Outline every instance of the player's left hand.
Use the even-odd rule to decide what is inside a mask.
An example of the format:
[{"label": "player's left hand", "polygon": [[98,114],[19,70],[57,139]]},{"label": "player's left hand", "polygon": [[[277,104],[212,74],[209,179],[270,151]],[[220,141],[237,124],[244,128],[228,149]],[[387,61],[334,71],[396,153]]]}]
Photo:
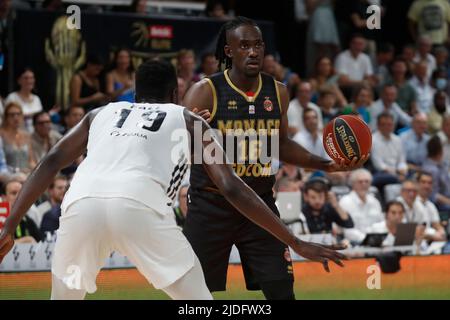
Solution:
[{"label": "player's left hand", "polygon": [[321,262],[326,272],[330,272],[329,265],[330,260],[339,266],[344,268],[344,265],[341,260],[348,260],[348,257],[343,254],[338,252],[337,250],[342,250],[346,248],[346,245],[337,244],[329,246],[315,243],[302,241],[297,238],[295,245],[291,246],[291,247],[296,253],[309,260],[314,261]]},{"label": "player's left hand", "polygon": [[201,117],[206,121],[209,123],[211,120],[211,115],[209,110],[205,109],[204,109],[200,111],[199,112],[198,108],[195,108],[191,111]]},{"label": "player's left hand", "polygon": [[343,159],[340,163],[333,161],[331,161],[328,165],[326,169],[327,172],[346,171],[348,171],[356,169],[362,167],[367,160],[370,156],[370,154],[366,155],[368,156],[364,155],[360,158],[354,157],[350,163],[348,163],[344,160]]}]

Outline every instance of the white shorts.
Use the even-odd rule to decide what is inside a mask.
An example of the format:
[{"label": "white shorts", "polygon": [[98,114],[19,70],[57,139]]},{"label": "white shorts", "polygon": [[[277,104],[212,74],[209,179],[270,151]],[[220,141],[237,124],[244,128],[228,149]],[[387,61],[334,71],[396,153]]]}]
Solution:
[{"label": "white shorts", "polygon": [[124,198],[84,198],[73,202],[61,216],[52,264],[52,273],[71,287],[78,287],[90,293],[95,292],[97,288],[95,283],[97,275],[112,251],[117,251],[128,258],[154,287],[158,289],[165,288],[180,278],[193,267],[195,254],[190,244],[176,224],[174,215],[170,214],[164,216],[135,200]]}]

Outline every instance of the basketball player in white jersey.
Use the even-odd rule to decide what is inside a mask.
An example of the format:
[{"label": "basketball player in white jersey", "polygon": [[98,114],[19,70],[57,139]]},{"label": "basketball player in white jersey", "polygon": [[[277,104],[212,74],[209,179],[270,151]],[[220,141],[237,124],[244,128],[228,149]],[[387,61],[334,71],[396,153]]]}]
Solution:
[{"label": "basketball player in white jersey", "polygon": [[[13,233],[26,211],[46,189],[58,172],[87,151],[87,156],[78,169],[62,204],[62,212],[52,264],[52,299],[83,299],[87,291],[91,293],[96,291],[95,280],[106,259],[114,250],[126,256],[155,288],[162,289],[173,299],[212,299],[211,295],[205,283],[201,266],[189,243],[176,224],[171,205],[188,165],[188,158],[193,156],[190,151],[195,149],[186,141],[176,161],[172,161],[172,152],[176,142],[172,141],[171,134],[174,130],[184,128],[193,137],[194,122],[200,122],[203,132],[210,127],[204,120],[180,106],[170,103],[177,100],[177,84],[175,70],[170,64],[160,61],[148,61],[140,66],[136,74],[136,103],[112,103],[103,108],[91,111],[82,121],[54,146],[25,182],[0,235],[0,263],[14,244]],[[327,271],[329,259],[341,266],[346,257],[336,251],[340,246],[325,246],[304,242],[293,236],[280,220],[253,191],[234,172],[228,164],[204,164],[206,170],[227,200],[235,206],[242,214],[268,231],[306,258],[321,262]],[[202,142],[202,150],[216,141]]]}]

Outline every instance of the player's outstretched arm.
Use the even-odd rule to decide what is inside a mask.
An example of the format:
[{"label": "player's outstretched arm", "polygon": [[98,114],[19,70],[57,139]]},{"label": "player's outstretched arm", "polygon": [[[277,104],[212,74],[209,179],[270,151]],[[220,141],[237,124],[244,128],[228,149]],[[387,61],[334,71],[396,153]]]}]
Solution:
[{"label": "player's outstretched arm", "polygon": [[[221,150],[223,158],[221,163],[203,164],[208,174],[211,179],[219,189],[222,195],[242,214],[256,224],[265,229],[300,255],[308,259],[323,263],[325,270],[329,271],[328,262],[330,260],[334,261],[337,265],[343,266],[341,259],[347,259],[346,256],[335,251],[346,247],[332,246],[328,247],[312,243],[304,242],[297,238],[292,233],[255,192],[237,176],[231,166],[227,163],[225,153],[219,144],[215,140],[210,141],[203,141],[203,151],[206,147],[210,150]],[[186,124],[192,138],[194,136],[194,122],[198,121],[202,122],[202,126],[203,134],[206,130],[211,129],[207,123],[199,117],[185,110]],[[194,152],[197,148],[191,147]],[[200,159],[204,159],[203,154]]]},{"label": "player's outstretched arm", "polygon": [[31,206],[48,187],[51,183],[58,172],[85,153],[87,145],[90,124],[93,118],[98,113],[98,109],[87,114],[77,126],[75,127],[56,144],[48,153],[32,172],[24,184],[12,208],[11,213],[5,222],[4,227],[0,235],[0,264],[3,258],[14,245],[13,234],[23,217]]},{"label": "player's outstretched arm", "polygon": [[342,163],[337,163],[333,161],[322,158],[311,153],[303,147],[288,137],[288,124],[287,111],[289,104],[289,97],[285,86],[277,81],[277,84],[280,94],[282,112],[282,116],[279,135],[279,144],[280,148],[279,150],[280,160],[287,163],[305,168],[321,170],[330,172],[335,171],[342,171],[354,169],[363,165],[367,158],[364,156],[359,159],[354,158],[350,164],[346,164],[344,160]]}]

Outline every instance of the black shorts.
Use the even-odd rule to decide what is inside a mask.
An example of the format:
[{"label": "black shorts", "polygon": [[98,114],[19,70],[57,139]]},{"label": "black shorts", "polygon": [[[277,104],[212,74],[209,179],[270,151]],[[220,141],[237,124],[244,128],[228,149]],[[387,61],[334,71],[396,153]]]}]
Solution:
[{"label": "black shorts", "polygon": [[[248,290],[260,290],[259,283],[268,281],[287,280],[293,281],[293,270],[288,247],[269,233],[246,218],[227,202],[223,196],[212,192],[195,190],[190,187],[188,197],[188,212],[183,231],[193,248],[201,263],[207,284],[210,291],[222,291],[226,289],[226,283],[227,271],[231,249],[234,243],[238,249]],[[260,197],[279,216],[272,193]]]}]

